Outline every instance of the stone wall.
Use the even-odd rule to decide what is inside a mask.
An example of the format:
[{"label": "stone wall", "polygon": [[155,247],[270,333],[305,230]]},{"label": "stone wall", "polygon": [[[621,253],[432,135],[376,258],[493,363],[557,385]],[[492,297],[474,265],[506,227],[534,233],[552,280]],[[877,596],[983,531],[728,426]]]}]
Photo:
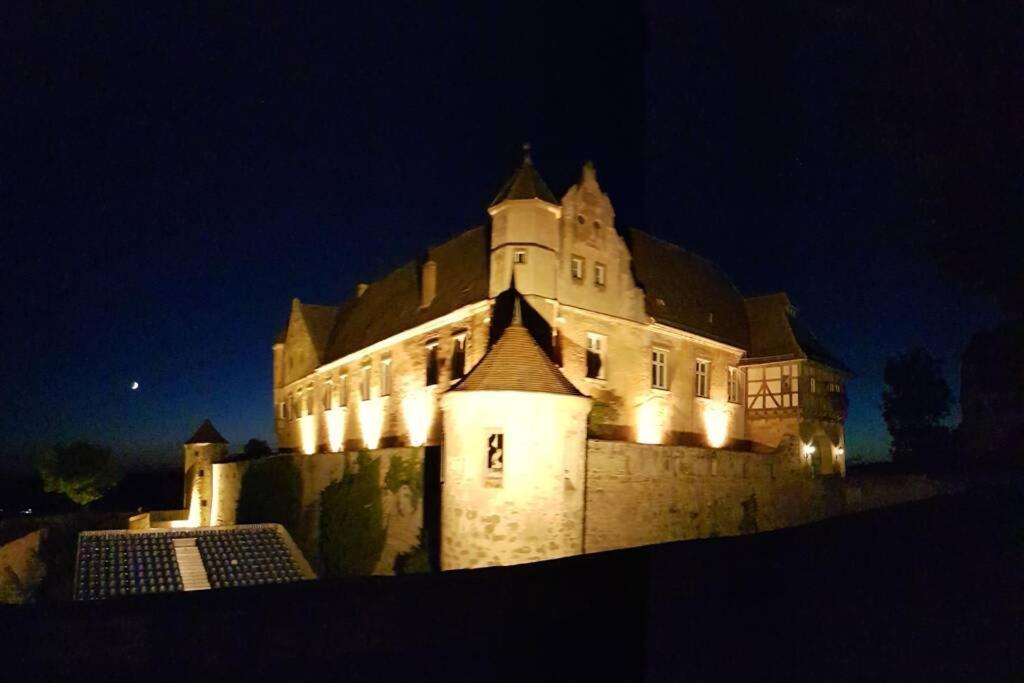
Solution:
[{"label": "stone wall", "polygon": [[590,439],[588,445],[586,472],[585,549],[586,553],[669,541],[753,533],[808,522],[834,513],[842,506],[841,479],[812,478],[792,446],[767,454],[675,446],[646,445]]},{"label": "stone wall", "polygon": [[[424,448],[392,448],[369,451],[307,455],[290,454],[233,463],[220,463],[213,466],[214,499],[212,512],[215,525],[229,525],[244,522],[285,522],[277,519],[255,520],[239,520],[237,514],[247,480],[246,473],[253,469],[286,463],[293,467],[298,479],[298,493],[295,509],[281,512],[294,519],[289,530],[298,545],[319,574],[323,574],[320,540],[322,493],[331,485],[344,479],[345,475],[360,476],[359,461],[372,463],[376,479],[369,488],[376,492],[375,505],[379,502],[382,545],[372,573],[379,574],[394,573],[396,558],[418,550],[423,522],[423,496],[410,496],[409,489],[423,490]],[[403,478],[419,478],[408,483],[395,477],[399,461]]]}]

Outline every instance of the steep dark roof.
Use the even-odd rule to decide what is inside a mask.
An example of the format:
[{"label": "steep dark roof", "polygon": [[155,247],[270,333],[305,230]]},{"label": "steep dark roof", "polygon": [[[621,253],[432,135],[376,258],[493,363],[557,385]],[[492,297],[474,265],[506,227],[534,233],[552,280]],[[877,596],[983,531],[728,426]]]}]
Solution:
[{"label": "steep dark roof", "polygon": [[807,358],[845,372],[851,372],[840,360],[831,353],[797,315],[787,296],[783,293],[747,298],[746,303],[750,323],[750,345],[746,362]]},{"label": "steep dark roof", "polygon": [[551,361],[521,322],[521,317],[517,310],[511,322],[497,341],[470,372],[449,391],[514,391],[539,392],[572,396],[583,396]]},{"label": "steep dark roof", "polygon": [[528,152],[524,154],[521,165],[506,182],[492,202],[491,207],[506,200],[527,199],[532,199],[536,198],[554,204],[558,204],[557,200],[535,168]]},{"label": "steep dark roof", "polygon": [[338,307],[307,304],[300,304],[300,312],[308,330],[315,350],[321,360],[325,360],[324,356],[332,333],[335,327],[338,316]]},{"label": "steep dark roof", "polygon": [[489,242],[487,230],[482,226],[461,233],[444,244],[428,249],[427,259],[436,263],[436,293],[429,306],[421,307],[421,261],[410,261],[369,286],[362,295],[340,304],[336,323],[327,346],[324,362],[336,359],[464,306],[487,299],[489,292]]},{"label": "steep dark roof", "polygon": [[631,229],[625,235],[632,257],[634,276],[638,284],[644,288],[646,295],[646,311],[658,322],[741,348],[747,348],[749,333],[743,297],[727,277],[712,263],[672,244],[661,240],[639,230]]},{"label": "steep dark roof", "polygon": [[194,433],[185,443],[189,444],[210,443],[227,444],[228,442],[216,429],[212,424],[210,420],[206,419],[198,428]]}]

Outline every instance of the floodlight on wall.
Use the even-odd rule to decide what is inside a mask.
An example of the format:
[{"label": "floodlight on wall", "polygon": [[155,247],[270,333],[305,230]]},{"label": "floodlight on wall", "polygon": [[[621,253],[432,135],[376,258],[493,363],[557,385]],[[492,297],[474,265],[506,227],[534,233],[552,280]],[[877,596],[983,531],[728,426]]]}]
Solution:
[{"label": "floodlight on wall", "polygon": [[359,420],[361,432],[365,447],[372,450],[377,448],[381,437],[383,421],[383,406],[380,398],[364,400],[359,403]]},{"label": "floodlight on wall", "polygon": [[816,447],[811,444],[802,444],[802,452],[805,458],[809,459],[816,451]]},{"label": "floodlight on wall", "polygon": [[402,399],[402,409],[407,428],[410,445],[416,447],[424,445],[429,435],[435,410],[435,386],[418,388],[407,388]]},{"label": "floodlight on wall", "polygon": [[344,445],[346,424],[347,410],[345,407],[339,407],[325,412],[328,436],[328,441],[331,452],[340,452],[344,450]]},{"label": "floodlight on wall", "polygon": [[309,414],[300,418],[299,422],[301,445],[303,453],[310,456],[316,452],[317,442],[317,425],[318,416],[314,414]]},{"label": "floodlight on wall", "polygon": [[726,443],[728,436],[729,416],[729,412],[725,407],[718,403],[710,403],[705,406],[703,413],[703,419],[706,437],[708,445],[713,448],[721,448]]}]

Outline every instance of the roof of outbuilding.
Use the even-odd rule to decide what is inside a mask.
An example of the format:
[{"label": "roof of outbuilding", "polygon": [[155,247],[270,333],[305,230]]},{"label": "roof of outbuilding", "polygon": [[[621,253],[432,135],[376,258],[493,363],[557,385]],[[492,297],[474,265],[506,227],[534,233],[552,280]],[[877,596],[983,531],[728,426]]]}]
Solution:
[{"label": "roof of outbuilding", "polygon": [[747,348],[749,341],[749,330],[743,297],[730,280],[712,263],[675,245],[636,229],[632,229],[624,236],[631,253],[634,276],[638,285],[645,289],[647,313],[660,323],[741,348]]},{"label": "roof of outbuilding", "polygon": [[519,306],[528,306],[516,292],[516,309],[511,322],[491,348],[466,376],[449,391],[512,391],[539,392],[571,396],[583,396],[554,364],[522,323]]},{"label": "roof of outbuilding", "polygon": [[529,199],[540,199],[555,205],[559,203],[534,166],[527,147],[525,147],[522,161],[519,167],[510,177],[503,186],[490,205],[494,206],[506,200]]},{"label": "roof of outbuilding", "polygon": [[463,232],[443,244],[428,249],[427,258],[436,264],[436,293],[429,306],[421,307],[421,261],[410,261],[368,286],[364,293],[341,304],[324,359],[326,363],[467,305],[487,299],[489,292],[489,243],[487,230],[481,226]]},{"label": "roof of outbuilding", "polygon": [[745,363],[763,361],[805,358],[819,362],[844,372],[850,372],[846,365],[833,354],[826,347],[798,316],[786,293],[775,293],[746,299],[746,307],[750,325],[750,345]]},{"label": "roof of outbuilding", "polygon": [[184,444],[195,444],[208,443],[227,444],[228,442],[216,429],[209,419],[205,419],[189,439]]}]

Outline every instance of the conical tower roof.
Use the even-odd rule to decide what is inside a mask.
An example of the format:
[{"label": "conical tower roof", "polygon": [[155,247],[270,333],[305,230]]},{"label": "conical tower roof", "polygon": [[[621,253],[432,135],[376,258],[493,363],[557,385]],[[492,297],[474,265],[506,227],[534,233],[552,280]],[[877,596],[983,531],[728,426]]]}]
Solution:
[{"label": "conical tower roof", "polygon": [[515,311],[512,321],[492,347],[472,370],[449,391],[516,391],[539,392],[579,397],[583,396],[552,362],[522,324],[521,307],[521,297],[516,291]]},{"label": "conical tower roof", "polygon": [[527,143],[523,148],[523,156],[521,164],[504,185],[491,203],[492,207],[507,200],[539,199],[552,204],[558,204],[556,199],[534,166],[530,154],[530,148]]},{"label": "conical tower roof", "polygon": [[204,443],[227,444],[228,442],[217,430],[209,419],[205,419],[195,432],[184,444],[200,444]]}]

